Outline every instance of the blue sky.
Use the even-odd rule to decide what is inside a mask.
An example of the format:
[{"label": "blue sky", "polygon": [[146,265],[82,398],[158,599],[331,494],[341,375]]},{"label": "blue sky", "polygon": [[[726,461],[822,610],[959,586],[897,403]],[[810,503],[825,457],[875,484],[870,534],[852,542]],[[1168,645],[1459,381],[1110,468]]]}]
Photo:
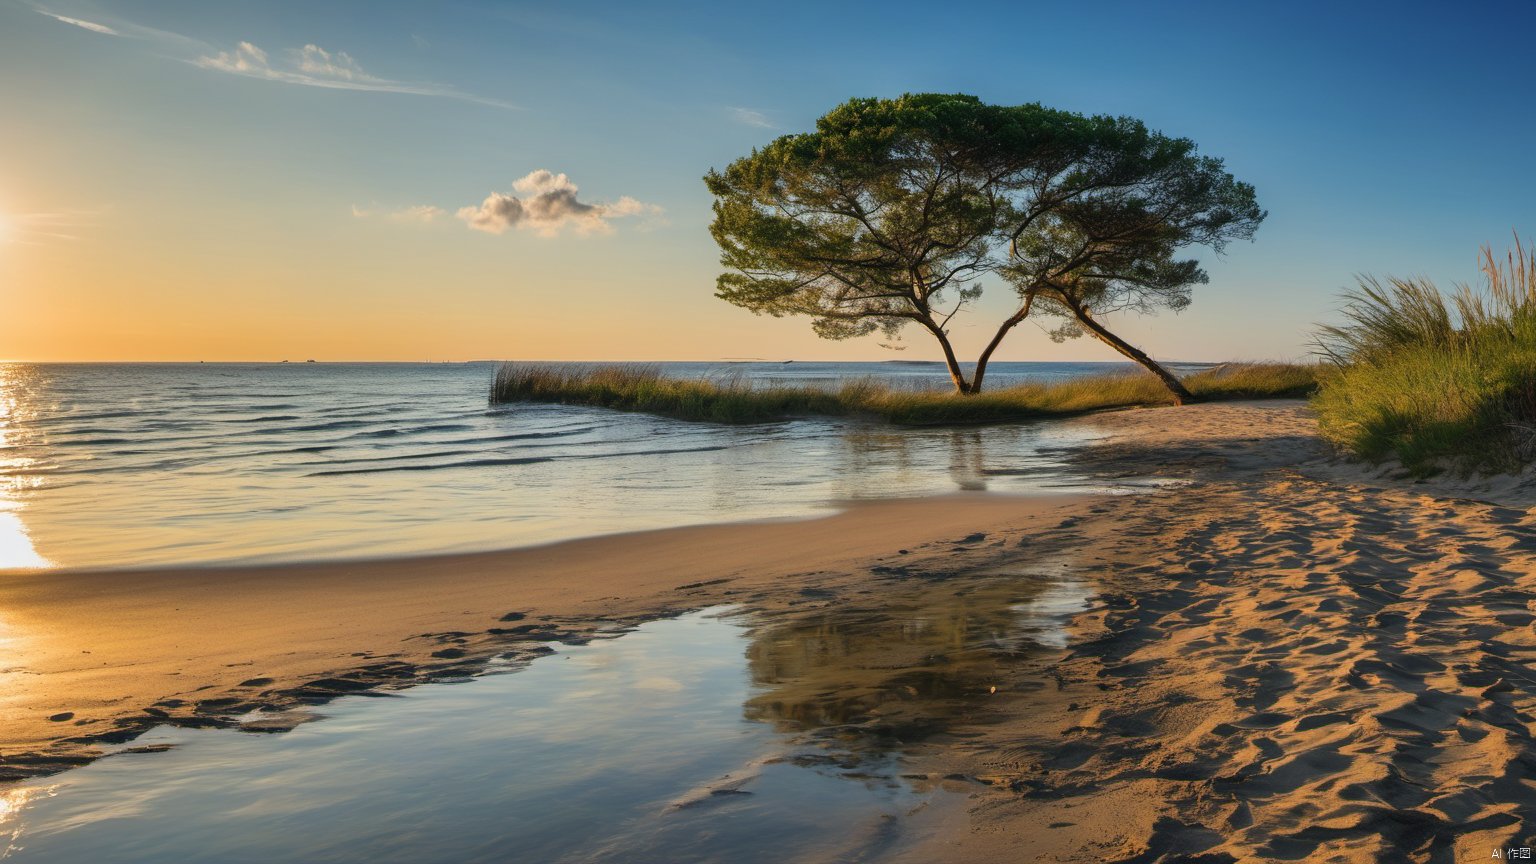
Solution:
[{"label": "blue sky", "polygon": [[[772,4],[768,5],[441,2],[230,3],[0,0],[0,94],[10,111],[0,130],[0,209],[12,225],[0,250],[0,300],[17,323],[0,355],[14,359],[260,359],[293,353],[333,360],[494,357],[711,359],[722,356],[887,359],[875,341],[822,343],[803,321],[762,319],[712,298],[716,260],[702,175],[780,134],[809,128],[820,114],[851,96],[894,96],[907,91],[967,92],[998,103],[1040,102],[1073,111],[1132,115],[1169,134],[1189,137],[1255,187],[1270,217],[1253,241],[1204,258],[1212,279],[1184,314],[1120,321],[1123,334],[1167,359],[1296,358],[1356,272],[1473,280],[1478,245],[1505,246],[1516,228],[1536,239],[1532,167],[1535,4],[1251,3]],[[542,168],[600,208],[587,222],[472,226],[455,215]],[[1106,348],[1083,340],[1060,347],[1024,327],[1001,354],[1006,359],[1113,359]],[[980,307],[958,341],[976,341],[1003,302]],[[904,358],[937,356],[915,332]]]}]

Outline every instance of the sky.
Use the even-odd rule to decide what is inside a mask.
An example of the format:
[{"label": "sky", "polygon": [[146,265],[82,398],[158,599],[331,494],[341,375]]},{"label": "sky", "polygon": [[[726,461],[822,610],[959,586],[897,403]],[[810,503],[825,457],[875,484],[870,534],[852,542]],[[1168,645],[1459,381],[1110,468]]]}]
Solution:
[{"label": "sky", "polygon": [[[895,355],[875,337],[836,343],[816,338],[805,319],[759,317],[713,297],[719,254],[708,232],[711,199],[700,177],[780,135],[812,129],[816,118],[850,97],[962,91],[1002,105],[1036,102],[1071,111],[1131,115],[1168,134],[1192,139],[1255,188],[1269,217],[1252,241],[1196,252],[1211,276],[1183,313],[1115,319],[1120,334],[1165,360],[1300,359],[1358,273],[1475,282],[1478,247],[1506,248],[1517,229],[1536,240],[1536,175],[1533,170],[1536,3],[1130,2],[751,4],[338,0],[334,2],[164,2],[157,0],[0,1],[0,360],[471,360],[937,359],[937,347],[913,330]],[[1057,345],[1026,323],[997,354],[1003,360],[1112,360],[1115,354],[1088,338]],[[1008,307],[1000,283],[953,326],[960,352],[973,357]]]}]

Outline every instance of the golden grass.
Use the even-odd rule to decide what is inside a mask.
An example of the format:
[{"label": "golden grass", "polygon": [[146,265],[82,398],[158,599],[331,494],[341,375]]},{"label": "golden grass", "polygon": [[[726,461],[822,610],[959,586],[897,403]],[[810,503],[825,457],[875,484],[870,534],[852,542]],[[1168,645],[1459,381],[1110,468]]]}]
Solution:
[{"label": "golden grass", "polygon": [[[1168,392],[1155,377],[1143,372],[1088,377],[1048,383],[1026,383],[966,397],[949,391],[903,390],[869,379],[848,380],[835,389],[804,387],[755,387],[743,379],[719,381],[669,378],[656,366],[626,364],[585,366],[505,363],[498,370],[490,396],[493,403],[529,401],[587,405],[657,414],[681,419],[733,423],[765,422],[808,416],[864,416],[905,425],[948,425],[995,423],[1080,414],[1104,409],[1172,404]],[[1273,363],[1232,363],[1189,376],[1184,383],[1199,399],[1302,398],[1316,387],[1316,366]]]}]

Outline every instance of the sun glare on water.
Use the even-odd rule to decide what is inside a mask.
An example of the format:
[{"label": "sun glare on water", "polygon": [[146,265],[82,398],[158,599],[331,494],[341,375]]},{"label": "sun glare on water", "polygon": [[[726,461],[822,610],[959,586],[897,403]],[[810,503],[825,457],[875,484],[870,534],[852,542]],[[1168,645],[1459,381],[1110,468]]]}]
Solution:
[{"label": "sun glare on water", "polygon": [[[22,503],[14,496],[21,482],[7,470],[0,470],[0,569],[17,568],[49,568],[53,564],[36,551],[21,516]],[[16,392],[18,381],[17,367],[0,364],[0,469],[21,468],[26,461],[25,457],[9,459],[5,454],[19,410]]]}]

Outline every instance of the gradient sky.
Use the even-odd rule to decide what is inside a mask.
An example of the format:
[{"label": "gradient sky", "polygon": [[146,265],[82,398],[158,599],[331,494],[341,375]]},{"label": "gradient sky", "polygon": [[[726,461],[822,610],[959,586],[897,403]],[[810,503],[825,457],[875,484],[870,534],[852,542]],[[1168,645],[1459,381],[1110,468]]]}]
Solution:
[{"label": "gradient sky", "polygon": [[[997,103],[1035,102],[1086,113],[1130,114],[1167,133],[1189,137],[1255,187],[1270,216],[1254,241],[1200,254],[1213,278],[1184,314],[1121,321],[1121,333],[1165,359],[1301,358],[1313,325],[1332,316],[1338,292],[1361,272],[1472,281],[1479,244],[1506,246],[1515,228],[1536,239],[1534,3],[1270,3],[742,4],[415,2],[98,2],[0,0],[0,360],[536,359],[924,359],[938,354],[915,330],[898,356],[869,340],[819,341],[803,319],[759,318],[712,297],[717,266],[702,175],[782,133],[809,129],[818,115],[851,96],[893,96],[910,91],[968,92]],[[508,221],[487,197],[569,191],[596,207],[578,218]],[[1001,359],[1117,359],[1091,339],[1057,346],[1026,325],[1003,348]],[[955,330],[971,356],[1005,303],[1001,289]]]}]

